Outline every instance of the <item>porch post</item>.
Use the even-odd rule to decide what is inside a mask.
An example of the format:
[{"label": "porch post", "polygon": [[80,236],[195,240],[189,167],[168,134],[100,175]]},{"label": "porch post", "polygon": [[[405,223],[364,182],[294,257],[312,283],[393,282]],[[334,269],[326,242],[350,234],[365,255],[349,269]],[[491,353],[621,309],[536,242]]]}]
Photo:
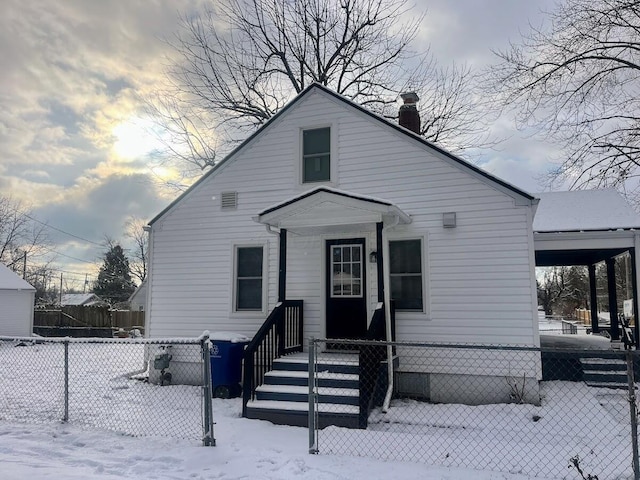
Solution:
[{"label": "porch post", "polygon": [[620,340],[617,313],[617,301],[615,275],[615,258],[606,258],[607,274],[608,293],[609,301],[610,327],[611,340]]},{"label": "porch post", "polygon": [[596,334],[600,332],[598,320],[597,290],[596,287],[596,265],[591,263],[588,267],[589,280],[590,294],[590,311],[591,319],[592,333]]},{"label": "porch post", "polygon": [[383,257],[384,259],[383,250],[383,243],[382,238],[383,222],[376,222],[376,256],[377,278],[377,284],[378,302],[380,303],[384,302],[384,272]]},{"label": "porch post", "polygon": [[286,262],[287,240],[287,230],[281,228],[279,234],[279,266],[278,289],[278,302],[284,302],[286,299]]},{"label": "porch post", "polygon": [[640,242],[640,235],[636,234],[634,237],[634,248],[630,249],[629,251],[631,258],[632,281],[633,295],[633,300],[634,338],[636,349],[640,349],[640,330],[638,327],[638,308],[639,300],[638,293],[639,289],[638,282],[638,263],[639,259],[637,254]]}]

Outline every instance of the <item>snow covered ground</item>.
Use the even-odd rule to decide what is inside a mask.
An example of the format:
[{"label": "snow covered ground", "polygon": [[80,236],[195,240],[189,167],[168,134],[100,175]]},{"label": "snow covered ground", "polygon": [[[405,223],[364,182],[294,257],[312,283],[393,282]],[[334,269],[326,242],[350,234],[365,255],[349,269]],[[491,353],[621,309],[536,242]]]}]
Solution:
[{"label": "snow covered ground", "polygon": [[[71,407],[69,424],[62,424],[41,404],[47,395],[29,396],[24,392],[39,391],[35,378],[49,376],[24,360],[30,353],[49,352],[49,348],[33,347],[5,349],[0,362],[0,367],[9,365],[0,376],[0,400],[20,401],[19,408],[25,412],[32,408],[46,415],[39,421],[33,416],[13,418],[0,411],[0,479],[40,478],[49,479],[111,478],[160,479],[335,479],[364,480],[397,478],[428,479],[520,480],[533,477],[579,479],[579,474],[568,466],[570,457],[579,454],[585,471],[601,478],[630,478],[630,449],[627,405],[621,392],[586,387],[583,383],[555,382],[544,383],[542,406],[504,404],[473,407],[462,405],[438,405],[398,400],[388,414],[374,412],[369,430],[324,429],[319,435],[319,455],[308,455],[308,431],[304,428],[278,426],[265,422],[241,418],[240,399],[224,400],[214,399],[214,411],[216,447],[201,447],[195,438],[181,439],[157,436],[148,421],[138,424],[130,434],[103,430],[100,426],[122,432],[131,432],[132,414],[160,421],[159,406],[163,417],[184,415],[184,406],[162,397],[170,389],[127,379],[112,366],[97,368],[105,359],[103,346],[83,345],[82,357],[87,359],[86,366],[96,378],[105,375],[105,381],[83,384],[89,386],[94,384],[99,397],[92,400],[90,388],[85,388],[77,400],[87,402],[81,409]],[[105,424],[97,402],[109,401],[109,422]],[[173,386],[172,390],[184,389],[188,399],[197,387]],[[88,374],[75,368],[72,380],[79,381]],[[406,411],[415,412],[418,407],[421,413],[408,423]],[[130,357],[123,365],[127,368],[138,366]],[[22,361],[11,362],[12,354]],[[149,430],[139,432],[140,424]],[[100,421],[92,424],[92,415]],[[471,469],[479,464],[482,471]]]},{"label": "snow covered ground", "polygon": [[441,467],[431,467],[418,463],[392,461],[337,455],[308,455],[307,450],[308,431],[304,428],[277,426],[264,422],[240,418],[240,400],[215,400],[214,401],[217,447],[199,447],[190,442],[163,438],[135,438],[102,431],[83,430],[71,425],[53,425],[39,426],[0,422],[0,477],[8,480],[32,478],[37,479],[268,479],[278,480],[297,479],[313,480],[336,479],[363,480],[400,478],[405,479],[423,479],[524,480],[527,476],[487,471]]}]

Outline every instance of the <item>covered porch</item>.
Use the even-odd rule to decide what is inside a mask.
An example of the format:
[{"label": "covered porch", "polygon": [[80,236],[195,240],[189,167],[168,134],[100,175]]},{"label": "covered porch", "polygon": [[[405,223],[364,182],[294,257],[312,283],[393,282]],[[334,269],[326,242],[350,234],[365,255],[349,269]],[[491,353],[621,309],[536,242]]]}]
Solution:
[{"label": "covered porch", "polygon": [[[638,349],[639,331],[636,320],[639,292],[637,279],[640,263],[637,254],[640,244],[640,219],[630,206],[617,192],[610,190],[595,191],[561,192],[541,194],[541,199],[533,225],[534,231],[535,263],[537,267],[570,266],[584,266],[588,269],[590,324],[589,333],[610,335],[612,347],[619,346],[624,338],[624,328],[619,319],[621,300],[632,301],[633,316],[626,316],[632,327],[634,347]],[[616,283],[616,258],[628,255],[630,267],[631,298],[620,299]],[[596,267],[599,263],[606,267],[606,282],[607,304],[599,305],[596,284]],[[604,323],[599,318],[599,311],[608,311],[610,322]],[[549,339],[546,346],[557,345],[559,339]],[[583,348],[593,347],[593,342],[585,341]],[[579,349],[580,341],[568,342]],[[541,331],[541,343],[544,347],[545,339]]]},{"label": "covered porch", "polygon": [[[390,201],[356,194],[323,186],[316,188],[263,210],[254,219],[270,232],[278,235],[279,248],[278,261],[278,303],[288,300],[288,282],[294,286],[303,278],[318,289],[314,296],[320,299],[320,306],[314,321],[322,323],[315,332],[326,338],[345,338],[350,339],[365,338],[373,314],[379,304],[384,304],[387,319],[391,319],[390,304],[391,287],[389,277],[384,273],[389,271],[389,257],[387,232],[394,227],[411,223],[411,217]],[[391,325],[388,321],[387,334],[384,338],[391,338]],[[293,270],[299,276],[289,275],[289,269]],[[300,274],[299,268],[307,269]]]},{"label": "covered porch", "polygon": [[[279,422],[301,424],[307,422],[294,407],[284,402],[266,406],[262,398],[299,388],[289,382],[298,382],[295,372],[283,380],[274,379],[273,371],[290,369],[292,356],[287,354],[304,351],[306,336],[336,339],[393,340],[395,331],[394,312],[391,306],[391,285],[389,275],[389,252],[387,232],[395,226],[411,224],[411,217],[392,202],[326,187],[318,187],[266,209],[254,217],[254,221],[263,224],[268,232],[278,236],[278,294],[276,307],[247,347],[244,358],[243,415],[253,418],[264,418]],[[381,349],[372,366],[372,359],[356,361],[355,386],[374,384],[370,379],[363,379],[363,375],[378,375],[380,364],[386,359],[390,366],[391,347]],[[358,426],[367,420],[371,392],[357,387],[356,415],[340,421]],[[294,297],[306,299],[304,313],[302,300],[293,300]]]}]

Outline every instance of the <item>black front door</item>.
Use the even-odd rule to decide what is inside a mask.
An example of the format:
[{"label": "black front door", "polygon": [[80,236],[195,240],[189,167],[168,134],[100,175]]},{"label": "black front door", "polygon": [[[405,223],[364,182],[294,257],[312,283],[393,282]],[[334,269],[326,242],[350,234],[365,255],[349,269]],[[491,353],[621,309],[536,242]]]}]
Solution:
[{"label": "black front door", "polygon": [[337,339],[343,338],[350,339],[365,338],[367,323],[365,257],[365,239],[360,237],[355,239],[326,240],[326,337]]}]

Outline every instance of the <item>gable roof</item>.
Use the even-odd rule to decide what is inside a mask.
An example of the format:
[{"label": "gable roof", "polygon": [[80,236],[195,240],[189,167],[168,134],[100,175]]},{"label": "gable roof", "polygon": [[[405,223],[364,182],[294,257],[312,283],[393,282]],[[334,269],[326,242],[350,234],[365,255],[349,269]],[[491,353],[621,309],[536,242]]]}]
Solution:
[{"label": "gable roof", "polygon": [[633,209],[620,193],[613,189],[602,189],[539,193],[540,201],[533,222],[533,232],[569,232],[615,230],[640,229],[640,217]]},{"label": "gable roof", "polygon": [[252,219],[257,222],[302,233],[303,230],[312,231],[318,227],[341,226],[352,226],[373,223],[382,222],[389,218],[394,219],[401,224],[409,224],[412,220],[410,216],[404,212],[396,205],[386,200],[374,197],[358,194],[324,186],[320,186],[310,190],[265,209]]},{"label": "gable roof", "polygon": [[0,290],[27,290],[34,291],[36,289],[3,264],[0,264]]},{"label": "gable roof", "polygon": [[186,190],[150,221],[149,225],[155,223],[168,212],[187,195],[194,189],[208,178],[213,175],[247,145],[295,105],[315,90],[319,90],[329,95],[335,99],[363,113],[377,121],[436,151],[461,166],[479,175],[489,182],[494,183],[529,201],[537,201],[536,197],[493,175],[473,164],[453,154],[398,124],[368,110],[360,105],[337,93],[325,86],[318,83],[313,83],[300,93],[252,134],[248,137]]}]

